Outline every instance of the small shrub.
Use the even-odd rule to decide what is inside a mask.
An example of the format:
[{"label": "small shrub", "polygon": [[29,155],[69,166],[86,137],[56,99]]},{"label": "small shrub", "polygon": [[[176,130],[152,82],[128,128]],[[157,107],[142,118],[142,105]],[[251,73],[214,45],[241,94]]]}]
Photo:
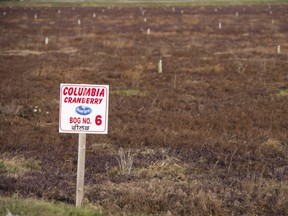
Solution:
[{"label": "small shrub", "polygon": [[14,101],[11,101],[13,102],[4,105],[0,105],[0,113],[1,113],[6,116],[13,116],[17,115],[22,107],[23,106],[19,105]]},{"label": "small shrub", "polygon": [[124,151],[123,148],[120,148],[118,152],[118,156],[120,157],[116,157],[118,162],[119,166],[120,173],[126,175],[126,174],[129,175],[131,174],[132,167],[133,165],[133,161],[134,155],[132,155],[130,149],[128,151],[127,156],[126,156]]}]

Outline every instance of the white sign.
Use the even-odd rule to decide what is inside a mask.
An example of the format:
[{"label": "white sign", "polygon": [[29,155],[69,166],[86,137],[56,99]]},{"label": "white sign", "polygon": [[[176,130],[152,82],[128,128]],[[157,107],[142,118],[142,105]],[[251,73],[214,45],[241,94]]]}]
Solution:
[{"label": "white sign", "polygon": [[109,85],[97,85],[75,84],[60,84],[60,93],[59,132],[64,133],[85,133],[104,134],[108,134],[108,116],[109,94]]}]

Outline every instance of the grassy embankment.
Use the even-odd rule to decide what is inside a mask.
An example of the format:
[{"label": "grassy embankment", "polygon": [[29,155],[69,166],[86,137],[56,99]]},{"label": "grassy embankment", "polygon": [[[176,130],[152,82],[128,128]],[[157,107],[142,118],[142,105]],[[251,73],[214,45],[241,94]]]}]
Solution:
[{"label": "grassy embankment", "polygon": [[67,215],[72,216],[99,216],[103,214],[101,214],[88,209],[80,208],[76,208],[70,205],[50,203],[42,201],[36,200],[23,199],[5,198],[1,198],[0,196],[0,215],[5,215],[9,213],[9,212],[13,215],[17,215],[22,216],[20,215],[31,216],[52,216],[50,215],[58,216],[56,215],[63,216]]}]

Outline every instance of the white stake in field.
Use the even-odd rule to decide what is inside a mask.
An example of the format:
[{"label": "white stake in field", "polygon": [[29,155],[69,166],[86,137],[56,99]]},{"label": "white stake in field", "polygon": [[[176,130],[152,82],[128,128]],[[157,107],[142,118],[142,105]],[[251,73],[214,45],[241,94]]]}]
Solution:
[{"label": "white stake in field", "polygon": [[158,73],[161,74],[162,74],[162,59],[160,59],[158,63]]},{"label": "white stake in field", "polygon": [[281,52],[281,46],[279,44],[277,47],[277,54],[280,54]]},{"label": "white stake in field", "polygon": [[48,37],[46,37],[45,40],[45,45],[48,45],[49,41]]},{"label": "white stake in field", "polygon": [[150,35],[151,31],[149,27],[147,30],[147,35]]}]

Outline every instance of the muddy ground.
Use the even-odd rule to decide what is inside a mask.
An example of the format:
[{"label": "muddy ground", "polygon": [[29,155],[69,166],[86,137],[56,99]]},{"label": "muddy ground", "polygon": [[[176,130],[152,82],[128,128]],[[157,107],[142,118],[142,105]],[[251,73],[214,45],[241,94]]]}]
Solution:
[{"label": "muddy ground", "polygon": [[[109,135],[87,135],[85,186],[84,205],[115,215],[209,215],[288,215],[288,139],[287,135],[288,121],[288,23],[288,5],[244,5],[240,6],[150,7],[97,7],[93,8],[5,7],[0,8],[0,90],[0,196],[31,197],[74,204],[75,200],[78,138],[77,134],[58,134],[60,83],[106,84],[110,86],[109,121]],[[158,74],[157,64],[161,58],[164,72]],[[126,157],[121,159],[122,149]],[[130,160],[132,167],[126,165]],[[45,44],[46,36],[50,41]],[[123,170],[119,165],[127,166]]]}]

